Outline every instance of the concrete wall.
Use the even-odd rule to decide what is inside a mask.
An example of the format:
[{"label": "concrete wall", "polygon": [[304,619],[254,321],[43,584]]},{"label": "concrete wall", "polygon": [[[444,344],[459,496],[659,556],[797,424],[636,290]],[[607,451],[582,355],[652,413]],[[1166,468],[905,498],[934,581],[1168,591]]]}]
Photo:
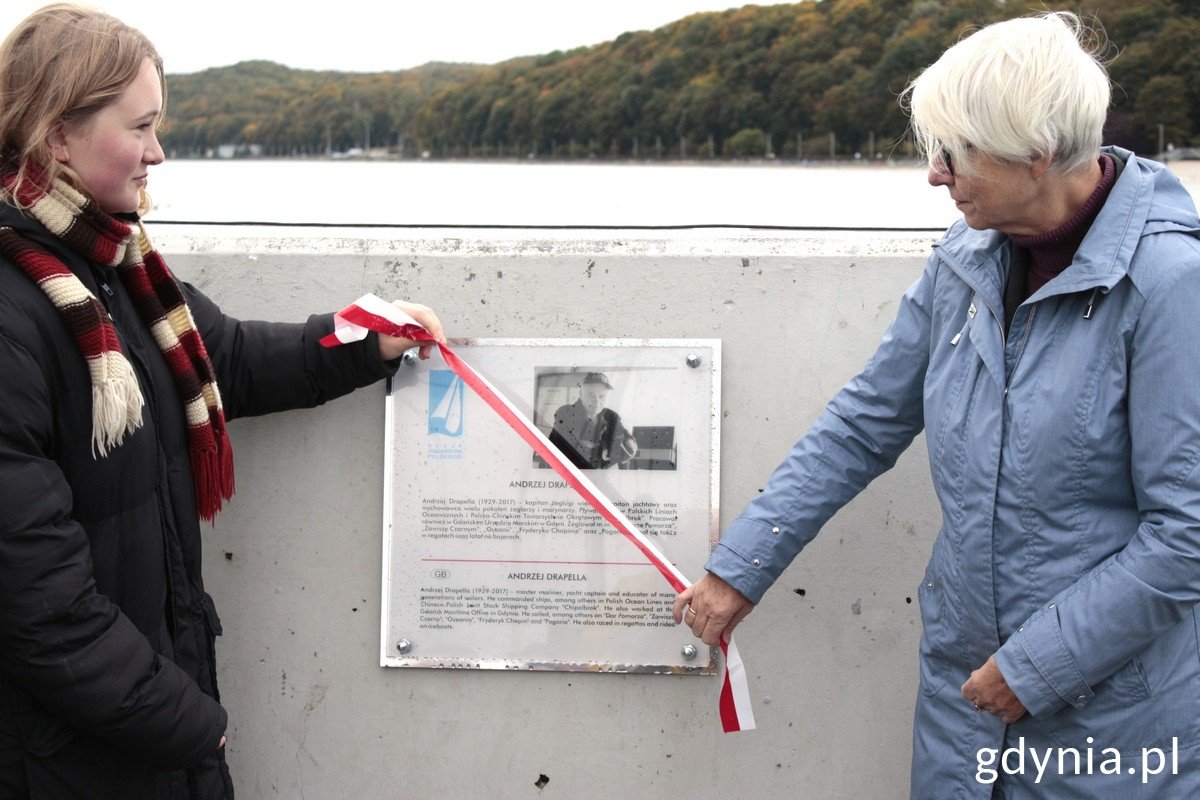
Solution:
[{"label": "concrete wall", "polygon": [[[378,666],[383,404],[381,386],[310,410],[233,423],[239,492],[207,539],[205,578],[225,622],[218,652],[222,698],[230,713],[229,759],[241,798],[816,798],[907,798],[912,707],[917,686],[918,583],[940,520],[920,439],[887,474],[831,522],[738,630],[759,726],[753,733],[724,735],[716,715],[717,678],[632,675],[382,669]],[[841,384],[865,363],[897,308],[898,297],[917,276],[934,235],[668,232],[321,230],[281,235],[279,229],[161,227],[151,232],[175,269],[239,317],[290,320],[339,307],[365,291],[435,306],[452,337],[719,337],[723,342],[721,520],[724,529]]]}]

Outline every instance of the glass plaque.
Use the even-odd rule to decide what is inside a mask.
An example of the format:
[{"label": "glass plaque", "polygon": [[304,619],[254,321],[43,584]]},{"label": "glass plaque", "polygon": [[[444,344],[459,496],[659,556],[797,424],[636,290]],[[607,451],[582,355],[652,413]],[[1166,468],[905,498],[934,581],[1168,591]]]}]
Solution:
[{"label": "glass plaque", "polygon": [[[383,666],[714,674],[716,655],[670,618],[675,591],[643,554],[598,514],[437,357],[403,365],[387,389],[381,661]],[[698,579],[718,534],[719,340],[478,339],[451,343],[457,353],[522,410],[690,580]]]}]

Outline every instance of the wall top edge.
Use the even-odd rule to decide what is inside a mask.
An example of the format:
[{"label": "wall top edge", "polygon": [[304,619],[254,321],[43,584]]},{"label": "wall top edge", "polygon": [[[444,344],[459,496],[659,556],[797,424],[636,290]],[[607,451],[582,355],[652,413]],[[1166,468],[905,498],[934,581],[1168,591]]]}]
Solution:
[{"label": "wall top edge", "polygon": [[389,257],[411,254],[469,257],[519,256],[540,257],[587,254],[633,256],[783,256],[790,257],[863,256],[925,257],[941,234],[933,231],[823,230],[768,230],[751,228],[656,230],[631,229],[365,228],[324,227],[294,228],[242,225],[216,226],[156,225],[147,220],[148,229],[159,251],[170,254],[235,254],[292,255],[348,254]]}]

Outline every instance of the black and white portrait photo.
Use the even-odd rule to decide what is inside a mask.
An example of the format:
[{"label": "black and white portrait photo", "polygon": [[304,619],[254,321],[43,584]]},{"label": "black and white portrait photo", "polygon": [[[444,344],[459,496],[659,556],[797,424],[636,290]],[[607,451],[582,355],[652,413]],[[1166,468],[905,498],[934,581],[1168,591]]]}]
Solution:
[{"label": "black and white portrait photo", "polygon": [[[535,423],[556,447],[580,469],[630,469],[675,470],[678,456],[673,420],[648,419],[644,410],[648,404],[637,400],[648,392],[670,391],[661,384],[670,377],[661,370],[630,367],[573,367],[535,367]],[[547,466],[540,458],[534,457],[537,466]]]}]

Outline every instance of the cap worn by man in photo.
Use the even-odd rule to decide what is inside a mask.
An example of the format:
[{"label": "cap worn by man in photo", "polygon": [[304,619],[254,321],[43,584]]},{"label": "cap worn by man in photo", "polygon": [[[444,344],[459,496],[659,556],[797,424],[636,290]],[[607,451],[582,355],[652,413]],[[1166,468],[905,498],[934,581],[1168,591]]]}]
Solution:
[{"label": "cap worn by man in photo", "polygon": [[612,391],[613,387],[604,373],[594,372],[588,372],[585,376],[582,381],[581,385],[594,384],[601,384]]}]

